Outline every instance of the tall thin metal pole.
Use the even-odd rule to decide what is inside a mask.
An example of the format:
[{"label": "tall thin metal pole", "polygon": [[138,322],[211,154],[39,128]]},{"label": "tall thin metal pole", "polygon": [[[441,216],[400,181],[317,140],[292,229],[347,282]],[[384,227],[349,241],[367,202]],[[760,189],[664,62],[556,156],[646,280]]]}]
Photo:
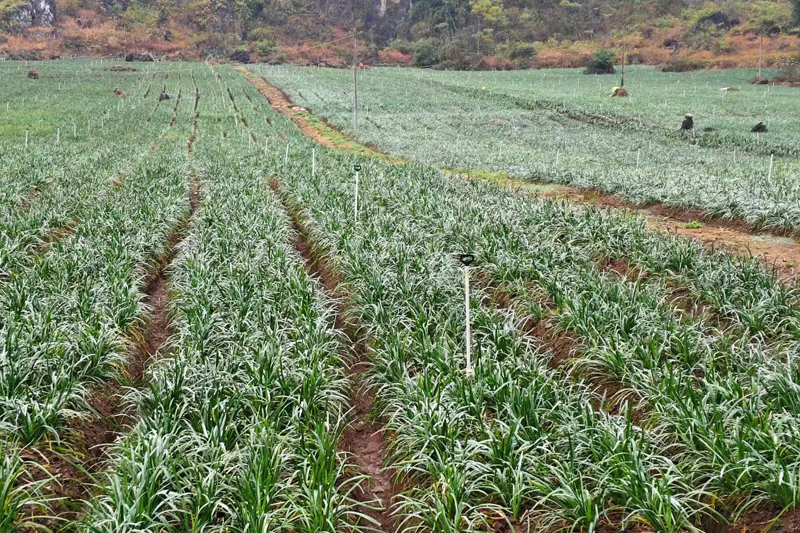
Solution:
[{"label": "tall thin metal pole", "polygon": [[353,99],[354,107],[354,129],[357,133],[359,127],[358,106],[358,88],[357,84],[358,78],[357,49],[357,32],[354,31],[353,52],[353,65],[354,95]]},{"label": "tall thin metal pole", "polygon": [[471,359],[471,325],[469,275],[469,266],[464,265],[465,292],[465,302],[466,324],[465,342],[466,350],[466,373],[469,378],[473,375],[473,371]]}]

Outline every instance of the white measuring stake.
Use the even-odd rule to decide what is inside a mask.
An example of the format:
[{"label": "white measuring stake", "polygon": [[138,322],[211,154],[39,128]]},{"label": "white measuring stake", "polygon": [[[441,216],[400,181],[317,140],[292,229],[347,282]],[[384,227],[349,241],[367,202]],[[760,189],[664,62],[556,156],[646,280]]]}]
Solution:
[{"label": "white measuring stake", "polygon": [[466,326],[465,338],[466,356],[466,371],[467,377],[472,377],[473,373],[471,358],[471,318],[470,307],[469,266],[464,265],[465,306]]},{"label": "white measuring stake", "polygon": [[315,148],[312,148],[312,179],[315,179],[316,169],[315,150]]},{"label": "white measuring stake", "polygon": [[360,171],[356,170],[355,175],[355,180],[354,203],[354,220],[357,224],[358,218],[358,207],[359,185],[359,172]]},{"label": "white measuring stake", "polygon": [[640,165],[640,154],[641,150],[639,149],[637,149],[637,158],[636,169],[638,172]]},{"label": "white measuring stake", "polygon": [[284,164],[288,163],[289,148],[289,144],[287,143],[286,147],[285,152]]},{"label": "white measuring stake", "polygon": [[29,134],[28,128],[26,126],[25,133],[25,148],[29,147],[28,146],[28,142]]},{"label": "white measuring stake", "polygon": [[57,144],[61,143],[60,142],[60,128],[57,128],[56,143]]}]

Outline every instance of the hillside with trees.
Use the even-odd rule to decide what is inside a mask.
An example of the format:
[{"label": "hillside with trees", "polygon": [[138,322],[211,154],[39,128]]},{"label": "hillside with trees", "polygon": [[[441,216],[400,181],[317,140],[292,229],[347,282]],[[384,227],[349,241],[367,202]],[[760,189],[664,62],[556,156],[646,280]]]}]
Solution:
[{"label": "hillside with trees", "polygon": [[761,54],[764,66],[783,67],[795,61],[798,43],[800,0],[725,0],[702,2],[694,0],[0,0],[0,55],[10,58],[42,59],[77,55],[102,57],[136,53],[139,58],[190,59],[209,58],[342,66],[352,62],[355,30],[358,60],[366,64],[400,64],[465,69],[496,69],[585,65],[589,57],[600,49],[611,49],[619,62],[624,53],[628,62],[662,65],[678,70],[712,67],[756,66]]}]

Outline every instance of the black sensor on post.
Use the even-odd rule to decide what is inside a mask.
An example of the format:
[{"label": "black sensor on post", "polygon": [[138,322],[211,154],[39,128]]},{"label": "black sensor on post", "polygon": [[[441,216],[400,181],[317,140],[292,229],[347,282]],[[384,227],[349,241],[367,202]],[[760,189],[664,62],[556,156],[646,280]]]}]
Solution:
[{"label": "black sensor on post", "polygon": [[459,261],[465,266],[470,266],[475,260],[475,256],[472,254],[459,254]]},{"label": "black sensor on post", "polygon": [[362,168],[360,164],[354,164],[354,166],[353,167],[355,172],[360,172]]}]

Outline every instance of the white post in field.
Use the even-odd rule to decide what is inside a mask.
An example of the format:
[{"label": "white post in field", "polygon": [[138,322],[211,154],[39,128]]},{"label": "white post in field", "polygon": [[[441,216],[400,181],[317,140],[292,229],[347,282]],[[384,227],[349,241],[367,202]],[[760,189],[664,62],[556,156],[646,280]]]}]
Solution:
[{"label": "white post in field", "polygon": [[354,165],[355,175],[354,201],[354,222],[357,223],[358,221],[358,208],[359,186],[359,175],[362,167],[358,164]]},{"label": "white post in field", "polygon": [[773,168],[774,154],[771,154],[770,159],[769,169],[768,174],[768,181],[771,181],[772,172]]},{"label": "white post in field", "polygon": [[470,298],[470,285],[469,266],[474,262],[475,258],[473,254],[461,254],[459,258],[463,266],[464,276],[465,306],[465,314],[466,326],[465,333],[466,375],[468,378],[474,376],[474,371],[471,358],[471,321]]}]

